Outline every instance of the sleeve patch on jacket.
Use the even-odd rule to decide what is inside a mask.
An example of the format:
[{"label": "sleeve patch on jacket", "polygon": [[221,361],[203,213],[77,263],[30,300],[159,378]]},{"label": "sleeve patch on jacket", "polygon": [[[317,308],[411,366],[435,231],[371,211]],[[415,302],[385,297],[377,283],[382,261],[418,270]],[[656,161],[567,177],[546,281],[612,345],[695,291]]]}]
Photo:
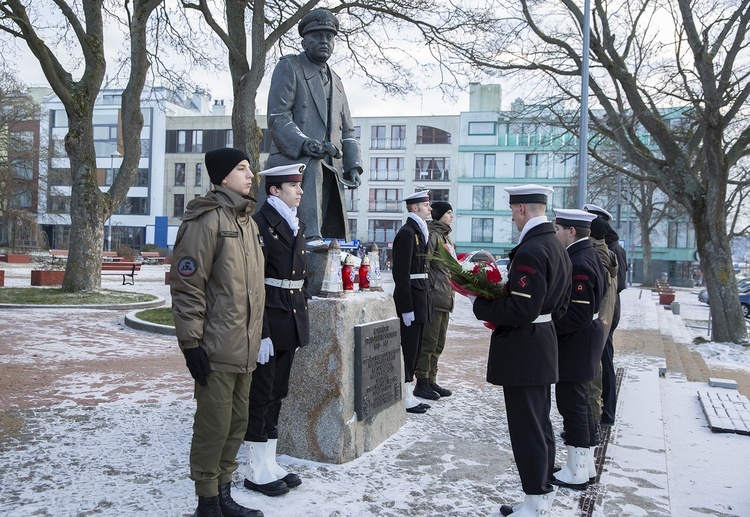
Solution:
[{"label": "sleeve patch on jacket", "polygon": [[518,286],[524,288],[528,286],[528,282],[529,283],[526,275],[523,275],[518,281]]},{"label": "sleeve patch on jacket", "polygon": [[532,275],[536,273],[535,269],[529,266],[524,265],[520,265],[514,268],[514,269],[518,271],[521,271],[526,272]]},{"label": "sleeve patch on jacket", "polygon": [[585,275],[574,275],[572,278],[572,280],[577,281],[575,280],[583,281],[587,281],[589,280],[589,276]]},{"label": "sleeve patch on jacket", "polygon": [[520,296],[531,299],[531,295],[526,293],[522,293],[517,291],[511,291],[510,294]]},{"label": "sleeve patch on jacket", "polygon": [[177,269],[181,276],[190,276],[195,273],[197,267],[195,258],[190,257],[184,257],[178,262]]},{"label": "sleeve patch on jacket", "polygon": [[585,288],[583,284],[581,283],[577,283],[579,284],[576,284],[575,288],[578,293],[581,293],[585,291]]}]

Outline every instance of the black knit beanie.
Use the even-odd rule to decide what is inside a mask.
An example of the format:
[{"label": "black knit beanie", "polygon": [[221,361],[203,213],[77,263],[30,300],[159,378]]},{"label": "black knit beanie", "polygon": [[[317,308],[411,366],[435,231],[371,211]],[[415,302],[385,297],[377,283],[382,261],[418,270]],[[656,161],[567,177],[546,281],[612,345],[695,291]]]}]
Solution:
[{"label": "black knit beanie", "polygon": [[609,224],[601,216],[597,216],[591,223],[591,236],[597,239],[604,239],[606,235],[610,228]]},{"label": "black knit beanie", "polygon": [[431,216],[433,221],[437,221],[442,218],[442,216],[450,210],[452,210],[452,206],[448,202],[440,201],[436,201],[431,204],[432,211]]},{"label": "black knit beanie", "polygon": [[216,185],[220,185],[222,181],[242,160],[246,160],[250,161],[246,153],[241,150],[233,148],[220,148],[205,153],[205,159],[206,167],[212,184]]}]

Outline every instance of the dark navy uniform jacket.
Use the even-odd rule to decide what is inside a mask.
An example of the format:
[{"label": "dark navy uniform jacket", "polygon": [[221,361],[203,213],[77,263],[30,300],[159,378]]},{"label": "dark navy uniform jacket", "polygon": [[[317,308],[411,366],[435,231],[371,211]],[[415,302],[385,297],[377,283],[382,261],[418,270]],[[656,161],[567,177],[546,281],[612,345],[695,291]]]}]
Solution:
[{"label": "dark navy uniform jacket", "polygon": [[545,222],[529,230],[522,241],[508,254],[511,260],[508,271],[507,297],[495,300],[477,298],[472,309],[477,318],[497,325],[491,338],[486,380],[492,384],[508,386],[527,386],[552,384],[558,381],[558,348],[554,322],[531,323],[543,314],[551,316],[553,320],[558,320],[566,311],[570,297],[571,273],[571,264],[566,250],[558,240],[552,223]]},{"label": "dark navy uniform jacket", "polygon": [[559,381],[582,382],[592,380],[598,376],[605,340],[601,321],[592,317],[597,314],[607,288],[607,273],[589,238],[571,244],[567,249],[572,265],[572,286],[570,303],[564,316],[555,323],[558,339],[559,361]]},{"label": "dark navy uniform jacket", "polygon": [[[399,230],[394,238],[392,252],[393,261],[392,272],[395,285],[393,295],[397,313],[400,317],[403,313],[415,312],[415,324],[432,322],[433,310],[429,280],[427,276],[428,271],[427,244],[417,223],[409,217]],[[424,274],[426,278],[418,279],[410,279],[411,274]]]},{"label": "dark navy uniform jacket", "polygon": [[[265,201],[253,216],[264,242],[263,251],[265,258],[265,278],[272,278],[282,280],[303,280],[307,277],[305,252],[306,244],[304,235],[305,225],[301,220],[296,238],[288,223],[275,208]],[[292,350],[307,345],[309,341],[309,320],[305,287],[292,289],[271,286],[265,284],[266,294],[263,330],[263,337],[271,337],[275,350]]]}]

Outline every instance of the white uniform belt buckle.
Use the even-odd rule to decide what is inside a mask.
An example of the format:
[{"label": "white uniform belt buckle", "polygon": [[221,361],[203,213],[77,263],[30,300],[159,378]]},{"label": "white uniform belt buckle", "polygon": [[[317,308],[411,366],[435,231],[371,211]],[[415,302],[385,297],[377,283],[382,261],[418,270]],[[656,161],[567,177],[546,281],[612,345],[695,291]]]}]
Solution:
[{"label": "white uniform belt buckle", "polygon": [[599,317],[599,313],[597,312],[598,313],[594,313],[592,317],[592,321],[597,320]]},{"label": "white uniform belt buckle", "polygon": [[274,279],[276,278],[267,278],[264,280],[264,284],[285,289],[297,289],[302,288],[304,284],[304,280]]},{"label": "white uniform belt buckle", "polygon": [[418,279],[426,279],[428,278],[428,274],[426,273],[418,273],[416,274],[410,274],[410,278],[411,280]]},{"label": "white uniform belt buckle", "polygon": [[553,320],[551,314],[540,314],[532,323],[536,324],[541,323],[549,322]]}]

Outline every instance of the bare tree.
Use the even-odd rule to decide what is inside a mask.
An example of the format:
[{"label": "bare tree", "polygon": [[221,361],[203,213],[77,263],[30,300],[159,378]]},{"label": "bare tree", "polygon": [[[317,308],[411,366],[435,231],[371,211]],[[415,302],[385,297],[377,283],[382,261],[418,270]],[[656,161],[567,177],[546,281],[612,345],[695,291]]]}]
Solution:
[{"label": "bare tree", "polygon": [[[63,0],[39,1],[1,0],[0,5],[0,31],[24,43],[37,59],[49,84],[64,106],[68,117],[69,130],[65,138],[65,149],[69,158],[72,177],[71,210],[71,241],[63,289],[70,292],[99,289],[101,284],[100,274],[104,233],[104,222],[124,199],[136,174],[141,151],[140,134],[143,124],[140,99],[149,66],[147,51],[149,17],[164,0],[125,0],[121,3],[111,2],[110,8],[124,11],[130,46],[130,76],[122,100],[123,153],[124,157],[121,169],[108,192],[103,194],[97,186],[96,161],[92,121],[94,106],[102,85],[106,69],[104,46],[104,18],[109,11],[102,0],[82,0],[68,3]],[[72,58],[71,71],[62,64]],[[80,73],[80,79],[74,79],[74,73]]]},{"label": "bare tree", "polygon": [[[595,132],[617,143],[635,168],[627,173],[639,180],[652,182],[686,209],[696,230],[697,247],[708,288],[716,340],[739,342],[748,338],[740,308],[728,239],[726,202],[729,172],[750,150],[750,129],[747,100],[750,95],[748,43],[748,24],[750,20],[750,0],[719,3],[701,0],[667,0],[657,3],[646,0],[592,0],[590,42],[591,69],[587,83],[593,99],[589,117]],[[539,2],[498,0],[497,6],[509,14],[496,38],[465,49],[464,58],[482,69],[506,76],[524,76],[529,84],[548,86],[539,92],[568,100],[568,108],[580,101],[581,54],[584,14],[576,1]],[[641,127],[648,134],[649,142],[641,140]],[[597,118],[595,110],[603,110],[605,116]]]}]

